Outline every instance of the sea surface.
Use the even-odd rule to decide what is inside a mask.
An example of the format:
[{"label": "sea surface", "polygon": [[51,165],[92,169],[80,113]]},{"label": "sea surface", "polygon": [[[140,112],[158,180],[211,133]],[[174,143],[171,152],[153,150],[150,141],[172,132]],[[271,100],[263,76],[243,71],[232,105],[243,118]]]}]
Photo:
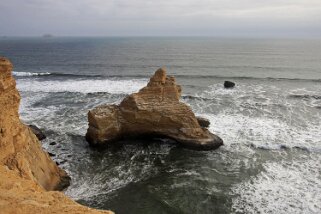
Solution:
[{"label": "sea surface", "polygon": [[[57,155],[53,159],[72,176],[71,186],[64,193],[82,204],[99,209],[110,209],[119,214],[198,213],[202,214],[223,213],[321,213],[321,40],[185,38],[40,38],[14,38],[2,37],[0,41],[0,55],[7,57],[14,63],[14,74],[22,99],[20,109],[21,119],[28,124],[34,124],[43,129],[48,138],[42,142],[46,150]],[[168,74],[175,76],[183,91],[181,100],[189,105],[197,115],[204,116],[211,121],[210,130],[221,137],[225,144],[216,151],[192,151],[161,139],[141,141],[137,140],[121,146],[102,149],[92,149],[84,139],[87,127],[87,111],[98,105],[106,103],[119,103],[123,98],[145,86],[150,76],[161,66],[167,66]],[[224,80],[235,81],[235,89],[223,89]]]}]

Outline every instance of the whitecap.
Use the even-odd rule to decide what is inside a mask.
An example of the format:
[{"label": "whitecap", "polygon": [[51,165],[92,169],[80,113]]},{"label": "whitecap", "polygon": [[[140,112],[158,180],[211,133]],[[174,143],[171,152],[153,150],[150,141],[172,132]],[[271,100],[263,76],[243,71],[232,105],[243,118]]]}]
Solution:
[{"label": "whitecap", "polygon": [[113,94],[127,94],[131,93],[136,92],[141,88],[145,86],[147,82],[147,79],[118,80],[102,79],[96,80],[92,79],[84,80],[85,79],[77,80],[72,80],[70,79],[62,81],[54,80],[47,80],[43,81],[32,79],[21,79],[17,81],[17,87],[19,91],[40,92],[75,92],[86,93],[103,92],[107,92]]},{"label": "whitecap", "polygon": [[200,116],[204,117],[210,120],[210,125],[209,130],[218,135],[222,138],[227,149],[233,144],[237,144],[249,146],[253,146],[256,148],[274,149],[289,148],[304,148],[309,151],[320,152],[321,150],[321,123],[312,124],[314,123],[308,123],[304,128],[296,124],[292,124],[276,118],[258,117],[252,117],[239,114],[230,115],[222,113],[217,115],[211,114],[201,114]]},{"label": "whitecap", "polygon": [[47,72],[42,72],[38,73],[34,72],[18,72],[14,71],[12,72],[14,76],[22,77],[26,76],[24,77],[31,76],[40,76],[51,75],[51,73]]},{"label": "whitecap", "polygon": [[235,213],[278,213],[282,214],[291,213],[321,213],[321,190],[320,169],[321,165],[320,158],[313,158],[309,157],[304,161],[300,161],[294,160],[290,162],[273,163],[271,162],[264,164],[264,169],[261,173],[247,181],[241,183],[234,186],[232,189],[233,194],[238,197],[233,199],[233,203],[232,208]]}]

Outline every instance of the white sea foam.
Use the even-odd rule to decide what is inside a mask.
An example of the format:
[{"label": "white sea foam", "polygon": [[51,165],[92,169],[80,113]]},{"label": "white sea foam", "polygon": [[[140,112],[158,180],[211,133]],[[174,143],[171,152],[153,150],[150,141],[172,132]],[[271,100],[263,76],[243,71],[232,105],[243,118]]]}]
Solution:
[{"label": "white sea foam", "polygon": [[[83,199],[87,199],[87,200],[98,195],[110,194],[110,193],[123,187],[127,185],[135,180],[134,176],[130,174],[126,176],[113,177],[104,182],[101,181],[107,178],[101,174],[97,173],[92,177],[87,177],[83,179],[75,185],[77,187],[70,188],[65,192],[66,194],[67,195],[75,200]],[[118,173],[122,173],[121,169]]]},{"label": "white sea foam", "polygon": [[[311,151],[316,151],[321,152],[321,120],[315,119],[320,117],[319,112],[310,113],[309,104],[301,102],[301,100],[295,101],[288,99],[289,94],[298,93],[298,89],[289,92],[281,89],[283,88],[273,85],[250,85],[238,84],[236,89],[230,90],[223,89],[221,85],[215,84],[199,94],[199,96],[215,100],[213,101],[198,101],[193,105],[194,111],[209,119],[211,123],[210,130],[222,137],[225,143],[225,148],[229,148],[230,145],[234,144],[250,145],[259,148],[271,149],[290,148],[297,147]],[[304,94],[318,94],[318,90],[303,90]],[[320,103],[314,103],[315,106]]]},{"label": "white sea foam", "polygon": [[[137,164],[137,161],[132,159],[138,158],[141,159],[141,157],[146,155],[140,150],[138,148],[134,154],[129,152],[134,148],[129,148],[129,151],[125,152],[123,158],[124,163],[109,169],[108,174],[104,173],[106,172],[105,165],[110,163],[103,163],[109,159],[102,159],[102,164],[96,167],[101,167],[100,173],[84,173],[80,179],[71,185],[66,192],[67,195],[76,200],[81,199],[90,199],[99,195],[103,195],[110,194],[113,192],[126,186],[130,183],[134,183],[139,181],[145,179],[152,174],[157,169],[154,169],[150,159],[146,157],[146,161],[140,164]],[[107,176],[113,174],[117,176]],[[164,147],[166,151],[167,150],[166,146]],[[134,156],[134,158],[131,157]]]},{"label": "white sea foam", "polygon": [[276,163],[268,163],[264,164],[264,171],[247,181],[236,185],[233,189],[233,193],[238,196],[233,201],[232,207],[234,212],[243,213],[278,213],[282,214],[291,213],[321,213],[321,181],[320,177],[321,159],[308,157],[305,161],[296,161]]},{"label": "white sea foam", "polygon": [[[26,94],[22,93],[21,94],[22,98],[20,102],[19,111],[20,115],[21,113],[23,117],[26,116],[33,118],[35,115],[31,113],[29,112],[35,109],[31,107],[32,105],[47,96],[45,95],[47,94],[37,94],[37,96],[27,96]],[[25,118],[28,119],[30,118]]]},{"label": "white sea foam", "polygon": [[42,81],[38,80],[22,79],[17,81],[17,87],[19,91],[42,92],[76,92],[87,93],[102,92],[106,92],[116,94],[127,94],[135,92],[146,85],[147,79],[120,80],[101,79],[99,80],[69,80],[61,81],[53,80],[55,81],[48,80]]},{"label": "white sea foam", "polygon": [[208,89],[201,93],[201,96],[208,98],[216,98],[217,96],[228,95],[232,95],[235,97],[248,95],[249,92],[257,94],[261,94],[267,92],[265,91],[270,91],[270,92],[276,89],[276,87],[271,85],[255,85],[251,84],[243,85],[240,84],[236,85],[234,89],[227,89],[223,88],[221,84],[213,84],[208,87]]},{"label": "white sea foam", "polygon": [[211,123],[209,130],[217,134],[222,137],[227,148],[233,144],[240,144],[250,146],[254,146],[258,148],[273,149],[279,149],[284,146],[288,148],[292,148],[296,147],[309,150],[310,151],[321,151],[321,124],[308,124],[304,129],[294,124],[289,124],[277,118],[253,117],[246,116],[239,114],[232,115],[224,114],[220,114],[216,115],[212,114],[202,114],[201,116],[209,119]]},{"label": "white sea foam", "polygon": [[40,76],[49,75],[52,73],[46,72],[42,72],[38,73],[34,72],[19,72],[13,71],[13,75],[16,76]]}]

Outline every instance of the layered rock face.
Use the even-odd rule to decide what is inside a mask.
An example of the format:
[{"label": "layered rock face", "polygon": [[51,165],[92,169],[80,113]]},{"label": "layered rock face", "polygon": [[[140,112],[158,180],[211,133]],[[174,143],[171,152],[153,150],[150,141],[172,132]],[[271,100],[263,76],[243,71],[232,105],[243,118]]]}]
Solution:
[{"label": "layered rock face", "polygon": [[64,213],[73,214],[98,214],[103,213],[108,214],[112,214],[114,212],[97,210],[80,205],[70,199],[61,192],[55,191],[46,191],[40,186],[32,180],[28,179],[22,178],[19,172],[15,170],[11,170],[4,166],[0,164],[0,213],[7,214],[60,214]]},{"label": "layered rock face", "polygon": [[120,139],[146,136],[153,137],[164,137],[173,139],[185,146],[196,149],[204,150],[215,149],[222,145],[223,141],[217,136],[209,132],[205,127],[201,127],[197,119],[189,106],[179,101],[181,94],[181,87],[177,85],[174,77],[166,75],[166,70],[162,67],[151,77],[149,83],[137,93],[132,94],[124,99],[119,105],[105,105],[99,106],[88,112],[89,127],[87,131],[86,138],[89,143],[93,145],[100,145],[116,141]]},{"label": "layered rock face", "polygon": [[60,182],[68,177],[66,173],[58,167],[50,158],[47,153],[43,152],[40,144],[37,138],[28,127],[20,122],[18,111],[20,100],[20,96],[17,90],[15,81],[11,73],[12,69],[12,65],[7,59],[0,58],[0,106],[1,110],[0,117],[0,160],[1,164],[5,165],[12,170],[17,170],[22,177],[33,180],[45,189],[50,190],[59,189]]},{"label": "layered rock face", "polygon": [[[69,180],[67,174],[52,161],[47,153],[42,150],[40,143],[29,127],[20,122],[18,111],[20,100],[20,96],[16,88],[16,84],[12,74],[12,65],[7,59],[0,57],[0,212],[7,213],[59,213],[67,211],[71,213],[88,213],[91,209],[81,206],[69,199],[60,192],[46,192],[50,190],[62,189]],[[98,211],[92,211],[98,213]]]}]

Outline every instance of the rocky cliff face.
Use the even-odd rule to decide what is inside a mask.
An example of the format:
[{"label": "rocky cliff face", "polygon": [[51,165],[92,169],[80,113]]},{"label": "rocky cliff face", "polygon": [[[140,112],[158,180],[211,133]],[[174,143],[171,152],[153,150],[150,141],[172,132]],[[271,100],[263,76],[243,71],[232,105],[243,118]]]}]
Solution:
[{"label": "rocky cliff face", "polygon": [[150,136],[165,137],[173,139],[182,144],[191,148],[204,150],[215,149],[222,145],[223,141],[217,136],[211,133],[206,128],[201,127],[197,119],[189,106],[179,101],[181,94],[181,87],[177,85],[174,77],[166,75],[166,70],[162,67],[151,77],[149,83],[137,93],[132,94],[124,99],[119,105],[105,105],[99,106],[88,112],[89,127],[86,136],[87,141],[94,145],[99,145],[125,138],[145,136]]},{"label": "rocky cliff face", "polygon": [[16,87],[15,81],[11,73],[12,69],[12,65],[8,60],[1,58],[0,65],[0,105],[1,109],[0,120],[0,160],[1,164],[7,166],[9,169],[18,171],[21,177],[33,180],[45,189],[50,190],[59,189],[60,187],[61,181],[66,180],[67,174],[62,170],[52,161],[47,153],[43,152],[40,144],[35,135],[31,132],[30,128],[20,122],[18,111],[20,101],[20,97]]},{"label": "rocky cliff face", "polygon": [[45,190],[52,190],[61,189],[68,181],[68,175],[52,161],[47,153],[42,150],[41,145],[37,138],[27,126],[20,122],[18,111],[20,100],[20,96],[16,88],[16,84],[12,74],[12,64],[7,59],[0,57],[0,212],[7,213],[59,213],[67,211],[71,213],[86,213],[91,211],[98,213],[97,211],[81,206],[69,199],[60,192],[48,192]]}]

